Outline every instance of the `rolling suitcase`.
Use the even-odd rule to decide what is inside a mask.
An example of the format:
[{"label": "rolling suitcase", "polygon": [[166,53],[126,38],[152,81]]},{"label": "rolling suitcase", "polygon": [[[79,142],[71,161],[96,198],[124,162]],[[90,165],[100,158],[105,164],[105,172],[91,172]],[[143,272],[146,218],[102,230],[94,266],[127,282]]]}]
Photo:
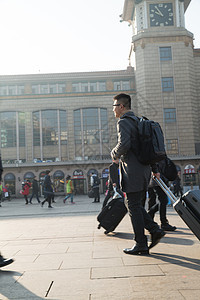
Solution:
[{"label": "rolling suitcase", "polygon": [[119,194],[118,194],[120,197],[117,198],[113,197],[113,198],[102,210],[97,217],[98,222],[99,222],[98,228],[99,230],[102,226],[105,230],[104,234],[105,233],[106,234],[113,231],[121,221],[126,214],[127,213],[127,209],[124,203],[124,200],[123,200]]},{"label": "rolling suitcase", "polygon": [[191,190],[187,192],[178,200],[177,199],[171,191],[161,179],[154,178],[154,179],[157,183],[169,197],[173,203],[173,206],[176,211],[182,219],[187,225],[198,239],[200,240],[200,190]]}]

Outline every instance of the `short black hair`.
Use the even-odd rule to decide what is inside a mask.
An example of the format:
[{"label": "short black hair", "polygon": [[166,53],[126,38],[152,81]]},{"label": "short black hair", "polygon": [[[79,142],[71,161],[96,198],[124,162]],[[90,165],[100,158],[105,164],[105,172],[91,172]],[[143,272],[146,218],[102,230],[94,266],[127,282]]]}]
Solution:
[{"label": "short black hair", "polygon": [[131,109],[131,99],[130,95],[123,93],[121,93],[119,94],[115,96],[114,96],[113,100],[117,100],[117,102],[120,102],[118,103],[123,104],[123,106],[128,108]]},{"label": "short black hair", "polygon": [[45,174],[46,173],[47,176],[50,172],[50,170],[46,170]]}]

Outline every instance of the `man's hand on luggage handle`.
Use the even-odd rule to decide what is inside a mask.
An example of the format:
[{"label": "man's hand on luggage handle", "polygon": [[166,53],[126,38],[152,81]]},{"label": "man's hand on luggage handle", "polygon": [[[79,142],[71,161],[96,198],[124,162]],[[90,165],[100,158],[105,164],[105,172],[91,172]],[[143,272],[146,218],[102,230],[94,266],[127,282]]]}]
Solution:
[{"label": "man's hand on luggage handle", "polygon": [[160,179],[160,173],[159,172],[157,173],[152,173],[153,175],[153,177],[157,177],[155,178]]}]

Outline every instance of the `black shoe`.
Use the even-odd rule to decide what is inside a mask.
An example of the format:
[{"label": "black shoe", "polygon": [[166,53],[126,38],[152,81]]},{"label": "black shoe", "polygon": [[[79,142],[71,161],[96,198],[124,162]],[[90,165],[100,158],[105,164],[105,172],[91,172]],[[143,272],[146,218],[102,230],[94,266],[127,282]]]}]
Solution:
[{"label": "black shoe", "polygon": [[11,259],[6,259],[2,256],[0,254],[0,267],[2,267],[6,266],[10,264],[15,260]]},{"label": "black shoe", "polygon": [[38,201],[39,205],[41,202],[42,201]]},{"label": "black shoe", "polygon": [[92,203],[97,203],[97,201],[93,201]]},{"label": "black shoe", "polygon": [[29,202],[24,203],[27,205],[28,203]]},{"label": "black shoe", "polygon": [[164,224],[161,224],[161,228],[165,231],[175,231],[176,230],[176,226],[172,226],[168,223]]},{"label": "black shoe", "polygon": [[129,248],[123,249],[124,253],[132,255],[148,255],[149,253],[149,251],[148,246],[141,246],[137,244],[132,248]]},{"label": "black shoe", "polygon": [[151,234],[151,243],[149,247],[149,249],[150,249],[159,243],[160,239],[165,236],[166,233],[161,229],[158,229],[157,231]]},{"label": "black shoe", "polygon": [[41,203],[41,207],[43,207],[44,203],[42,201]]},{"label": "black shoe", "polygon": [[47,207],[49,208],[54,208],[51,206],[51,205]]},{"label": "black shoe", "polygon": [[31,200],[30,203],[31,204],[32,204]]}]

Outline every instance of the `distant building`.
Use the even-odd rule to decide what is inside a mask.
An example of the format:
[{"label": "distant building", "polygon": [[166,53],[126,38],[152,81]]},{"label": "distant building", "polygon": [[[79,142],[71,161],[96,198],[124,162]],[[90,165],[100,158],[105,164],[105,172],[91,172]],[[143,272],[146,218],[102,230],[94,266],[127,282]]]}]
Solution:
[{"label": "distant building", "polygon": [[105,183],[108,174],[107,167],[111,161],[110,150],[116,143],[116,122],[112,110],[113,96],[120,92],[130,93],[134,99],[135,92],[134,69],[128,66],[127,70],[117,71],[54,74],[19,75],[0,76],[0,125],[1,135],[0,146],[4,169],[3,177],[4,183],[8,184],[13,194],[19,195],[22,181],[26,178],[31,179],[35,176],[42,181],[46,169],[50,169],[57,193],[64,193],[63,179],[69,174],[73,177],[76,193],[83,194],[87,192],[89,183],[89,174],[93,171],[99,174],[102,179],[102,192],[105,188]]}]

